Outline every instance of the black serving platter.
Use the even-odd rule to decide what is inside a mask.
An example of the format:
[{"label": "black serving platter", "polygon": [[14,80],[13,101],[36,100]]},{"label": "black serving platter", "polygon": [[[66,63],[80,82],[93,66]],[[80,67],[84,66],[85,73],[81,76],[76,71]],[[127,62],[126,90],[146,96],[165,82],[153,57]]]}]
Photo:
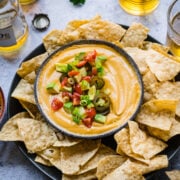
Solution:
[{"label": "black serving platter", "polygon": [[[50,179],[55,179],[53,180],[59,179],[57,180],[61,179],[62,175],[61,171],[54,167],[50,167],[42,165],[34,161],[35,157],[35,154],[29,154],[23,142],[16,142],[16,144],[20,150],[30,162],[42,172],[47,175]],[[23,111],[23,109],[19,102],[15,99],[10,96],[20,80],[20,78],[16,73],[12,82],[8,97],[7,108],[7,113],[8,119],[19,112]],[[167,155],[169,160],[180,150],[179,135],[172,138],[167,142],[168,146],[162,153]],[[23,62],[28,60],[32,58],[45,52],[46,51],[44,45],[42,44],[40,44],[37,48],[32,51],[23,61]],[[108,146],[109,146],[115,149],[116,145],[116,144],[112,136],[110,136],[102,139],[102,142]],[[160,171],[155,171],[155,172],[148,174],[144,177],[149,180],[149,179],[153,179],[154,174],[159,172]],[[157,43],[159,43],[157,40],[150,36],[148,36],[146,40],[149,41]],[[180,73],[176,78],[177,81],[180,81]],[[127,29],[128,27],[126,26],[122,26]],[[4,120],[3,125],[5,122]]]}]

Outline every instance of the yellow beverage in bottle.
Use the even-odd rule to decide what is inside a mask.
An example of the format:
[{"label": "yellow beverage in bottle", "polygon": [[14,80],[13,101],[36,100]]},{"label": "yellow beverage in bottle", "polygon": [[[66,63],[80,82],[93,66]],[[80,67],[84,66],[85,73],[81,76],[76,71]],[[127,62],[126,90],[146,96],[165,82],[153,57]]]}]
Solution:
[{"label": "yellow beverage in bottle", "polygon": [[167,44],[170,48],[171,52],[175,55],[180,57],[180,13],[176,16],[175,16],[173,20],[171,25],[172,25],[174,30],[178,32],[179,30],[179,39],[174,36],[171,36],[169,33],[167,36]]},{"label": "yellow beverage in bottle", "polygon": [[122,8],[127,12],[133,15],[145,15],[150,13],[154,10],[156,9],[159,4],[160,0],[119,0],[119,3]]},{"label": "yellow beverage in bottle", "polygon": [[23,5],[27,5],[35,2],[37,0],[19,0],[20,4]]},{"label": "yellow beverage in bottle", "polygon": [[18,3],[18,0],[4,0],[0,1],[0,54],[3,55],[6,53],[13,52],[18,50],[22,47],[26,40],[28,36],[28,26],[26,22],[25,18],[22,13]]},{"label": "yellow beverage in bottle", "polygon": [[168,14],[168,20],[167,37],[167,44],[170,48],[171,52],[175,55],[180,57],[180,13],[179,9],[180,5],[180,1],[178,0],[176,1],[174,1],[172,5],[169,7]]},{"label": "yellow beverage in bottle", "polygon": [[0,46],[0,54],[12,52],[18,51],[23,45],[26,41],[28,36],[28,27],[26,27],[20,35],[19,33],[19,37],[17,34],[16,39],[17,37],[16,42],[14,45],[8,46],[4,47],[6,46]]}]

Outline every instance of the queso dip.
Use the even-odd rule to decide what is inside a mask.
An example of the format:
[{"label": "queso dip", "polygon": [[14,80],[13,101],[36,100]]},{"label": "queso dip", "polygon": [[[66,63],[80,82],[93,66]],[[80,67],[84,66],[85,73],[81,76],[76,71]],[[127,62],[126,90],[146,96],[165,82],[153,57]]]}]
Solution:
[{"label": "queso dip", "polygon": [[[37,98],[38,106],[47,119],[56,127],[65,132],[71,134],[84,137],[88,136],[92,136],[101,135],[116,129],[125,124],[132,116],[137,110],[140,104],[142,93],[141,84],[138,76],[134,68],[125,57],[115,50],[115,49],[104,44],[77,44],[67,47],[58,51],[47,59],[47,60],[42,66],[37,79],[36,86],[36,94]],[[72,120],[72,113],[68,113],[64,108],[60,108],[63,106],[63,99],[58,92],[54,92],[50,93],[47,89],[54,85],[52,83],[56,82],[56,86],[58,83],[61,90],[62,82],[60,82],[60,77],[64,73],[57,71],[59,65],[64,65],[71,64],[75,61],[76,57],[81,55],[84,53],[86,58],[88,53],[93,53],[91,52],[96,52],[96,56],[98,56],[94,58],[100,57],[100,59],[106,59],[103,63],[103,73],[102,78],[104,83],[102,89],[97,91],[96,87],[97,92],[101,91],[105,93],[110,100],[108,112],[104,115],[105,119],[103,122],[93,121],[90,126],[80,121],[77,122]],[[61,107],[56,109],[52,108],[52,103],[53,99],[58,99],[62,100],[62,104],[57,104]],[[66,91],[72,92],[68,87]],[[55,91],[60,91],[56,87]],[[92,88],[91,92],[95,90]],[[93,75],[89,77],[92,78]],[[78,74],[74,74],[73,76]],[[93,99],[95,95],[93,95]]]}]

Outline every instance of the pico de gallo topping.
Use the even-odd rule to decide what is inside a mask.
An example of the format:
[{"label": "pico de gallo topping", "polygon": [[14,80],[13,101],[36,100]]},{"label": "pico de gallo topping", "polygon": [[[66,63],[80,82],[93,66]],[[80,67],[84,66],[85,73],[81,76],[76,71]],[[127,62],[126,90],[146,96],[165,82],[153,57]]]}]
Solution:
[{"label": "pico de gallo topping", "polygon": [[104,123],[106,122],[106,118],[110,111],[110,105],[111,103],[108,91],[103,89],[105,82],[103,78],[104,72],[105,74],[103,65],[106,61],[107,57],[103,55],[98,55],[97,51],[96,50],[89,52],[81,52],[75,55],[74,60],[68,64],[62,63],[55,63],[55,70],[60,73],[59,80],[56,82],[51,82],[47,84],[46,88],[49,93],[53,94],[51,102],[51,107],[53,111],[57,111],[63,108],[68,113],[72,115],[72,120],[77,124],[83,123],[86,127],[90,128],[92,126],[93,122]]}]

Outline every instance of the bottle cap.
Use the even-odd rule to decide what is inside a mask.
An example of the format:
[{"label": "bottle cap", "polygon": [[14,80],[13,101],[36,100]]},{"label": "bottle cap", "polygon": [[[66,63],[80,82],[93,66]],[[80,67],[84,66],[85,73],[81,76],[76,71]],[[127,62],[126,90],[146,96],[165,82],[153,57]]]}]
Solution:
[{"label": "bottle cap", "polygon": [[48,28],[50,23],[50,20],[47,14],[35,14],[34,19],[33,17],[32,23],[35,28],[40,31],[42,31]]}]

